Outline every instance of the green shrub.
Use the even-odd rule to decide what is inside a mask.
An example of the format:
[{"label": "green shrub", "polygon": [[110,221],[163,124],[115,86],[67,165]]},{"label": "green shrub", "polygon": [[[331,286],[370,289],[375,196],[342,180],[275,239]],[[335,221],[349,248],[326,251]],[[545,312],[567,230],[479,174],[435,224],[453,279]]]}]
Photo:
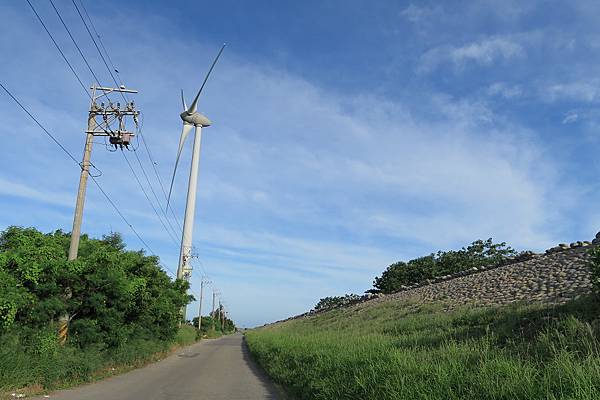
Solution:
[{"label": "green shrub", "polygon": [[596,247],[588,251],[587,255],[588,255],[587,265],[590,271],[590,278],[592,285],[594,291],[598,294],[600,294],[600,247]]},{"label": "green shrub", "polygon": [[382,273],[381,277],[376,277],[373,283],[375,289],[369,290],[369,292],[390,294],[401,290],[403,286],[424,282],[425,280],[462,271],[468,270],[474,267],[491,266],[496,266],[517,255],[516,251],[504,243],[494,244],[491,238],[485,241],[478,240],[459,250],[442,251],[405,262],[401,261],[391,265]]},{"label": "green shrub", "polygon": [[188,345],[193,343],[200,338],[198,338],[198,330],[192,326],[188,326],[184,325],[179,330],[175,338],[175,343],[182,346]]},{"label": "green shrub", "polygon": [[353,304],[361,300],[361,296],[354,294],[347,294],[343,296],[336,296],[321,298],[314,308],[315,311],[321,311],[349,305]]},{"label": "green shrub", "polygon": [[180,280],[172,281],[160,267],[156,256],[146,256],[140,251],[127,251],[119,235],[115,233],[100,240],[82,235],[78,261],[67,262],[69,235],[60,231],[44,234],[32,228],[10,227],[0,234],[0,327],[5,331],[15,324],[27,332],[45,328],[66,313],[71,316],[70,341],[82,348],[92,345],[111,348],[119,347],[132,338],[158,339],[168,341],[173,340],[178,330],[180,308],[189,302],[190,296],[186,294],[188,283]]}]

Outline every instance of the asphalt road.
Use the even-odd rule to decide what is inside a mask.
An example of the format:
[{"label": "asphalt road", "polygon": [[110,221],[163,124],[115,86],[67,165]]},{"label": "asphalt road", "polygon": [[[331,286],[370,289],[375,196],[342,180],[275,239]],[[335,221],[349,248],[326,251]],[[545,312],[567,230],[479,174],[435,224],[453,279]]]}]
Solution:
[{"label": "asphalt road", "polygon": [[185,348],[161,361],[136,370],[95,383],[49,394],[51,399],[64,400],[163,400],[182,400],[186,399],[205,400],[243,400],[281,399],[271,384],[250,358],[240,333],[214,340],[205,340]]}]

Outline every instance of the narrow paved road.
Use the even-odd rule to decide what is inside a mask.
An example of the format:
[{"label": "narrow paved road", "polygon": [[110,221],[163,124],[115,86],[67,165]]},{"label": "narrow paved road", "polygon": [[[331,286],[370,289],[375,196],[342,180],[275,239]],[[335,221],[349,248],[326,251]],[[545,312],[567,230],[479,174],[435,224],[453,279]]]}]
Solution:
[{"label": "narrow paved road", "polygon": [[262,372],[253,363],[243,342],[242,335],[237,334],[214,340],[206,340],[185,348],[161,361],[139,369],[92,384],[50,394],[50,399],[65,400],[175,400],[258,400],[279,398],[274,389]]}]

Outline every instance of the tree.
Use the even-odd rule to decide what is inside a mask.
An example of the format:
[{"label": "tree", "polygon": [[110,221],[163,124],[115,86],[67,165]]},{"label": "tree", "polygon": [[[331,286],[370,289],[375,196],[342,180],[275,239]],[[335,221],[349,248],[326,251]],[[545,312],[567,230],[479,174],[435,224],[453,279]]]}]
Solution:
[{"label": "tree", "polygon": [[590,279],[594,293],[600,296],[600,247],[595,247],[587,252],[588,258],[586,263],[590,271]]},{"label": "tree", "polygon": [[322,311],[353,304],[361,300],[361,296],[354,294],[347,294],[343,296],[335,296],[327,297],[320,299],[313,309],[316,311]]},{"label": "tree", "polygon": [[389,294],[401,290],[403,286],[408,286],[441,276],[447,275],[477,267],[498,265],[517,255],[515,250],[503,243],[494,244],[491,238],[484,241],[478,240],[459,250],[441,251],[405,262],[401,261],[392,264],[382,273],[381,277],[376,277],[373,283],[374,288],[368,292]]},{"label": "tree", "polygon": [[0,234],[0,334],[17,325],[20,336],[33,336],[37,330],[51,326],[66,311],[73,318],[70,323],[71,343],[81,347],[96,346],[103,348],[117,347],[131,339],[156,339],[168,341],[174,339],[178,329],[180,315],[179,310],[192,299],[187,293],[190,284],[182,280],[171,280],[161,268],[157,257],[145,255],[143,251],[127,251],[119,233],[108,235],[99,240],[81,235],[79,258],[75,261],[67,261],[69,235],[61,231],[44,234],[32,228],[9,227]]}]

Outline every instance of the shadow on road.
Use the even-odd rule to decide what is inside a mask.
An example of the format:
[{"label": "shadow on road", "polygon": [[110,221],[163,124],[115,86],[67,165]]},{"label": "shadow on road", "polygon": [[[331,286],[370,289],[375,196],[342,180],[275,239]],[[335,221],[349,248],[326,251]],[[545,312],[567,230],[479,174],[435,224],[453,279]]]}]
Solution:
[{"label": "shadow on road", "polygon": [[275,387],[271,382],[269,378],[265,372],[258,366],[252,358],[244,337],[241,342],[241,349],[243,357],[245,363],[254,375],[260,382],[263,387],[268,394],[264,399],[275,400],[283,400],[286,398]]},{"label": "shadow on road", "polygon": [[182,354],[178,354],[177,357],[182,358],[194,358],[200,355],[200,353],[180,353]]}]

